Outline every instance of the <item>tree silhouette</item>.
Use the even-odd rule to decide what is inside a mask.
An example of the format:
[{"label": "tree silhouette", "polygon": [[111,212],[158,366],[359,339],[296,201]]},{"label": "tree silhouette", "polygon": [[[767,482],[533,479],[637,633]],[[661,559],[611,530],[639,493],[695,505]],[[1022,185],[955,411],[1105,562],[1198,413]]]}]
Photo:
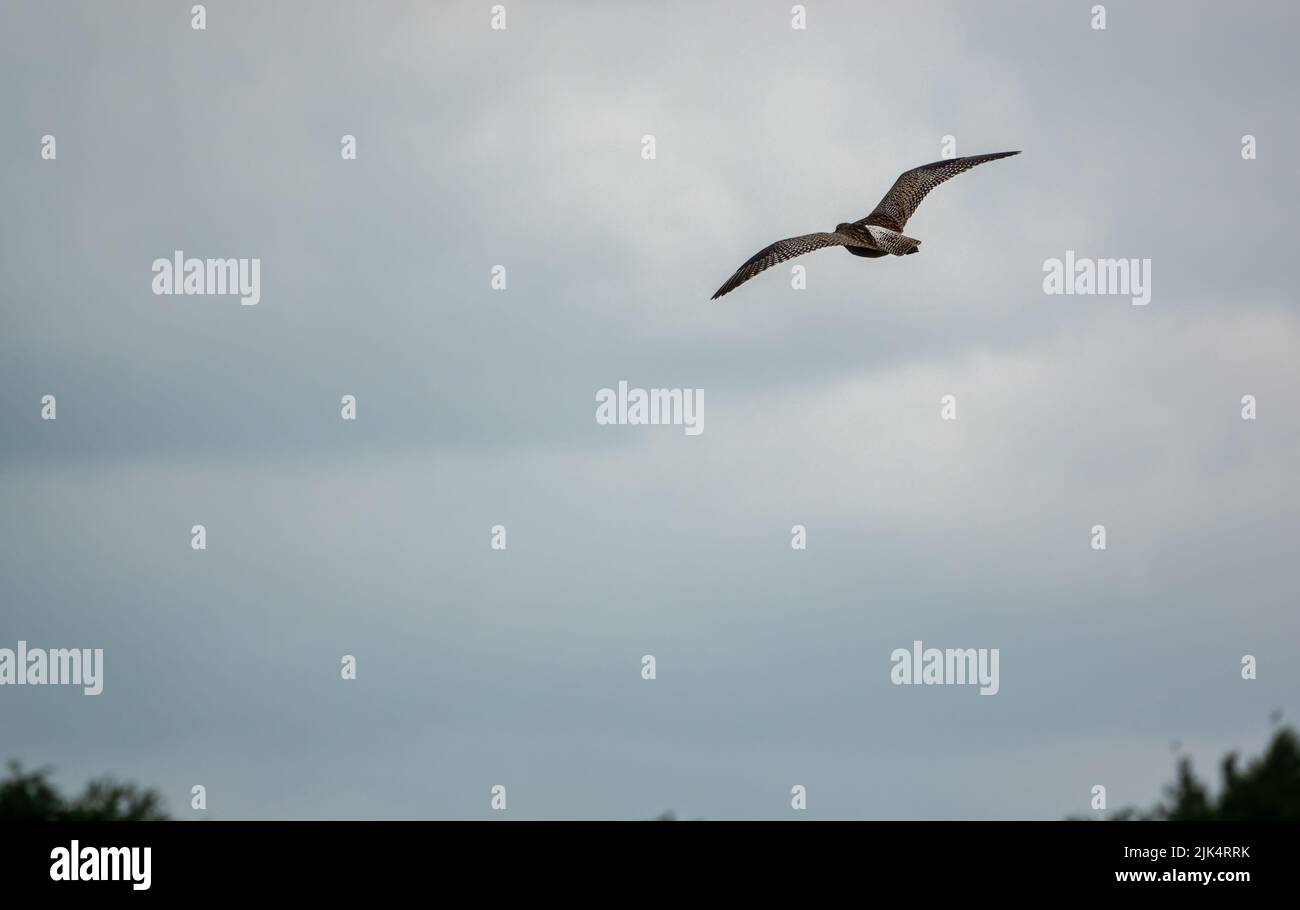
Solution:
[{"label": "tree silhouette", "polygon": [[69,800],[58,792],[48,779],[53,770],[46,767],[25,773],[19,763],[10,761],[9,776],[0,782],[0,821],[110,821],[114,820],[143,821],[166,820],[162,797],[158,792],[106,777],[90,781],[79,796]]},{"label": "tree silhouette", "polygon": [[1152,812],[1155,818],[1182,821],[1218,820],[1233,821],[1300,821],[1300,740],[1293,729],[1283,728],[1278,730],[1263,755],[1251,761],[1244,771],[1239,770],[1237,753],[1229,753],[1221,762],[1222,788],[1217,799],[1211,796],[1208,786],[1195,779],[1189,759],[1183,758],[1179,764],[1177,780],[1167,790],[1167,799]]},{"label": "tree silhouette", "polygon": [[[1221,762],[1223,782],[1217,798],[1211,795],[1210,787],[1195,777],[1189,757],[1179,761],[1175,782],[1165,788],[1166,798],[1147,813],[1132,807],[1122,809],[1110,816],[1108,820],[1237,821],[1300,821],[1300,739],[1292,728],[1282,727],[1275,734],[1263,755],[1251,760],[1244,771],[1239,770],[1237,753],[1229,753]],[[654,820],[676,820],[673,811],[665,811]],[[1274,724],[1280,723],[1280,713],[1274,712],[1270,717]],[[1070,820],[1089,820],[1083,816],[1071,816]]]},{"label": "tree silhouette", "polygon": [[[1193,772],[1190,758],[1184,757],[1178,763],[1175,781],[1165,788],[1165,799],[1146,813],[1132,806],[1120,810],[1108,818],[1113,821],[1147,820],[1194,821],[1300,821],[1300,740],[1293,729],[1284,727],[1277,731],[1262,755],[1250,761],[1244,771],[1239,770],[1237,753],[1229,753],[1220,763],[1222,783],[1218,796],[1212,795],[1210,785],[1198,779]],[[1085,820],[1079,816],[1072,816],[1070,820]],[[1274,714],[1274,723],[1281,719]]]}]

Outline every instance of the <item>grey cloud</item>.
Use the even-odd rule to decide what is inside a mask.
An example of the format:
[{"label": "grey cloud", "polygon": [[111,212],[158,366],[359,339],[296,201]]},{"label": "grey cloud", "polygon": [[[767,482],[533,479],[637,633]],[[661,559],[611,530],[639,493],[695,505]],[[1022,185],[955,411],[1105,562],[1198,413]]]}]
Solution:
[{"label": "grey cloud", "polygon": [[[207,783],[217,817],[483,817],[491,784],[510,786],[512,814],[525,817],[784,816],[792,783],[807,784],[815,817],[1054,817],[1081,810],[1093,783],[1107,782],[1113,801],[1149,803],[1171,768],[1170,738],[1206,756],[1261,740],[1266,715],[1299,688],[1284,645],[1294,639],[1298,315],[1288,263],[1297,180],[1283,152],[1294,145],[1294,9],[1261,3],[1208,29],[1196,4],[1113,5],[1106,33],[1090,31],[1085,9],[1029,3],[881,8],[817,3],[805,34],[752,4],[509,4],[510,29],[493,34],[481,6],[222,3],[199,35],[169,6],[11,3],[0,52],[0,277],[0,639],[106,649],[105,694],[89,700],[58,690],[0,691],[8,749],[75,779],[111,770],[163,785],[183,815],[192,783]],[[718,304],[706,298],[737,265],[767,242],[866,214],[900,170],[938,157],[946,133],[962,152],[1026,149],[936,190],[911,223],[925,255],[870,263],[830,251],[809,257],[806,292],[776,268]],[[1000,694],[888,686],[889,652],[912,641],[1002,649]],[[593,394],[616,381],[707,389],[707,431],[596,426]],[[149,263],[179,248],[198,256],[260,256],[263,301],[152,296]],[[1042,261],[1066,251],[1153,259],[1153,303],[1042,294]],[[1235,669],[1243,652],[1260,657],[1261,679],[1243,684]],[[959,395],[957,423],[937,420],[939,395]],[[337,679],[341,654],[359,655],[356,684]],[[1254,425],[1235,417],[1245,392],[1261,400]],[[1087,548],[1092,523],[1108,524],[1110,550]],[[58,162],[38,160],[39,136],[58,135]],[[206,523],[210,550],[192,553],[187,529]],[[809,526],[810,550],[789,550],[791,524]],[[359,160],[338,160],[341,134],[358,135]],[[359,398],[356,424],[337,419],[343,393]],[[1259,160],[1239,159],[1241,134],[1259,136]],[[508,525],[508,552],[486,546],[494,523]],[[508,266],[509,291],[488,289],[492,265]],[[657,135],[659,160],[639,159],[641,134]],[[643,653],[660,660],[655,683],[638,678]],[[58,421],[38,419],[45,393],[58,395]]]}]

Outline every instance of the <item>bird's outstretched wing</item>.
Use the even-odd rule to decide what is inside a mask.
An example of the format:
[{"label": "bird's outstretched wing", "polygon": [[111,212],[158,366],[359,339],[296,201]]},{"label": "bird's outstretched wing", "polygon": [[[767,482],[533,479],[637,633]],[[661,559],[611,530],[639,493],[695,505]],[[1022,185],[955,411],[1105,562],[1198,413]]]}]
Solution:
[{"label": "bird's outstretched wing", "polygon": [[909,170],[900,175],[891,188],[872,212],[855,224],[880,226],[901,232],[909,219],[929,192],[940,184],[982,163],[1019,154],[1019,150],[941,160]]},{"label": "bird's outstretched wing", "polygon": [[867,246],[862,241],[837,233],[815,233],[781,240],[768,246],[746,261],[717,291],[711,299],[718,299],[761,272],[779,263],[828,246]]}]

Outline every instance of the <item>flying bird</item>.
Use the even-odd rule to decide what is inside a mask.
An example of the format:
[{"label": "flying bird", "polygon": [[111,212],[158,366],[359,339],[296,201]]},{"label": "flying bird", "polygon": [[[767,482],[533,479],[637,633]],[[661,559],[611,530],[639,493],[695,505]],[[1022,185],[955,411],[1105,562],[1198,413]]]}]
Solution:
[{"label": "flying bird", "polygon": [[718,290],[711,299],[718,299],[761,272],[779,263],[825,247],[842,246],[855,256],[874,258],[890,255],[902,256],[917,253],[920,241],[902,234],[907,222],[925,197],[933,188],[955,176],[983,163],[1019,154],[1019,150],[941,160],[912,169],[901,174],[873,211],[857,222],[837,224],[834,232],[809,234],[778,241],[763,249],[747,261]]}]

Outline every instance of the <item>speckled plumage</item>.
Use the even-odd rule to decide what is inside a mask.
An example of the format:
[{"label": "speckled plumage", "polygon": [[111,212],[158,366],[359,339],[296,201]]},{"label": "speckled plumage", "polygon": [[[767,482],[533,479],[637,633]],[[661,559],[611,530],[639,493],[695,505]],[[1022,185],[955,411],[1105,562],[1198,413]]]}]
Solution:
[{"label": "speckled plumage", "polygon": [[834,232],[809,234],[778,241],[765,248],[745,262],[712,297],[718,299],[761,272],[783,261],[829,246],[843,246],[854,255],[870,258],[892,255],[906,255],[917,252],[920,241],[903,235],[903,228],[927,194],[936,186],[982,163],[1019,154],[1019,150],[935,161],[907,171],[901,174],[873,211],[857,222],[838,224]]}]

